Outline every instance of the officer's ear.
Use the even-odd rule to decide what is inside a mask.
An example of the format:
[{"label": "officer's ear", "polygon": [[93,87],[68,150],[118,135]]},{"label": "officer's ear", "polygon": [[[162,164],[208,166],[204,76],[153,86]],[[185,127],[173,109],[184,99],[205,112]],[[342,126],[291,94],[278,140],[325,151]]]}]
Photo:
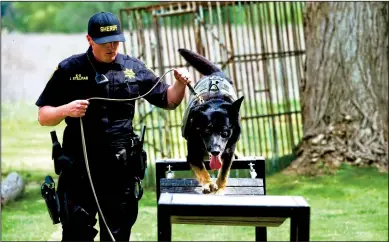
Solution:
[{"label": "officer's ear", "polygon": [[87,34],[86,37],[89,44],[90,45],[92,45],[93,41],[91,37]]}]

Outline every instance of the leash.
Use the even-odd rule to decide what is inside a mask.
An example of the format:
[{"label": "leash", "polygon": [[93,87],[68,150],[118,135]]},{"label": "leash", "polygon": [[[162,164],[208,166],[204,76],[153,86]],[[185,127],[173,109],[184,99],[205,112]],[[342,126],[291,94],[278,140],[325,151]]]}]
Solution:
[{"label": "leash", "polygon": [[[102,219],[105,225],[112,240],[113,241],[115,241],[115,239],[111,232],[100,207],[98,200],[92,180],[88,160],[86,147],[85,136],[82,119],[82,117],[80,117],[81,136],[82,140],[82,145],[85,163],[89,180],[91,185],[92,191],[99,211]],[[134,98],[126,99],[118,99],[106,98],[94,97],[87,99],[88,101],[93,100],[98,100],[113,101],[117,102],[126,101],[131,101],[136,100],[142,98],[147,95],[159,84],[166,74],[167,74],[175,69],[171,69],[167,71],[160,77],[159,78],[157,82],[149,91],[142,95]],[[198,96],[198,95],[190,84],[188,83],[187,85],[192,94],[196,96],[200,101],[203,98]],[[93,65],[92,66],[94,69]]]},{"label": "leash", "polygon": [[202,96],[199,96],[199,95],[189,83],[187,85],[189,89],[192,94],[193,95],[197,98],[200,103],[203,103],[204,101]]}]

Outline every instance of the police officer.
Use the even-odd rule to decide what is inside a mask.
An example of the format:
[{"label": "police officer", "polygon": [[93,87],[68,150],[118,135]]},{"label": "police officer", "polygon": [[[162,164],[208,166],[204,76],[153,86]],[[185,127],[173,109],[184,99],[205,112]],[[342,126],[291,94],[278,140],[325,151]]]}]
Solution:
[{"label": "police officer", "polygon": [[[61,198],[66,207],[61,210],[61,220],[63,231],[62,240],[77,240],[92,241],[98,232],[94,227],[97,221],[96,216],[98,209],[87,173],[82,145],[80,118],[82,118],[88,160],[93,183],[101,210],[111,232],[117,241],[129,241],[131,229],[137,218],[138,210],[138,201],[134,195],[134,181],[127,169],[123,169],[123,162],[117,158],[118,151],[130,147],[137,136],[133,131],[132,121],[134,116],[134,109],[135,101],[117,102],[102,100],[86,100],[93,97],[99,97],[113,99],[127,99],[137,97],[148,92],[158,82],[158,77],[138,59],[118,53],[119,42],[125,41],[118,18],[110,12],[100,12],[91,17],[88,24],[88,33],[86,37],[90,45],[89,49],[84,53],[72,56],[61,61],[35,104],[39,107],[38,119],[41,126],[55,126],[65,119],[66,125],[63,137],[63,153],[72,161],[71,168],[67,173],[66,180],[61,186]],[[186,86],[189,82],[189,72],[184,69],[175,69],[174,74],[176,81],[172,86],[160,81],[153,90],[144,97],[149,103],[164,109],[175,109],[181,102],[185,93]],[[107,241],[112,240],[99,212],[100,220],[100,241]],[[128,160],[130,167],[132,161]],[[67,211],[66,217],[63,210]]]}]

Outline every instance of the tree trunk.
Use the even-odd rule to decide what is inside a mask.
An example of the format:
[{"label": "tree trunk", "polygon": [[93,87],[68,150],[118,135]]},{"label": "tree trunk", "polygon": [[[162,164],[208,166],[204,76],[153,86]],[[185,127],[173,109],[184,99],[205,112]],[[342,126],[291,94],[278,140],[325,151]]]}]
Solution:
[{"label": "tree trunk", "polygon": [[6,203],[15,199],[20,196],[23,192],[25,187],[25,184],[22,178],[18,173],[14,172],[12,172],[7,176],[1,184],[1,206],[5,205]]},{"label": "tree trunk", "polygon": [[312,2],[307,4],[304,19],[304,26],[306,51],[305,74],[306,80],[302,80],[300,87],[304,135],[301,145],[297,151],[297,158],[288,169],[302,173],[317,173],[319,167],[335,168],[345,162],[360,166],[375,166],[381,171],[387,171],[388,165],[388,11],[388,3],[382,2]]}]

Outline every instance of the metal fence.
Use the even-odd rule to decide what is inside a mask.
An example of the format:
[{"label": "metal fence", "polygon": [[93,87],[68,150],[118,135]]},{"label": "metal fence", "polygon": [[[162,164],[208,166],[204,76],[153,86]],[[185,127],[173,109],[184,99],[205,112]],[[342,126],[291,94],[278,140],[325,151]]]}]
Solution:
[{"label": "metal fence", "polygon": [[[302,132],[298,83],[303,77],[303,63],[305,56],[305,51],[302,23],[302,11],[305,3],[299,2],[171,2],[145,7],[120,9],[121,24],[126,27],[125,34],[127,40],[123,46],[125,53],[140,59],[160,76],[171,68],[187,67],[196,83],[201,77],[200,73],[186,63],[176,50],[186,48],[200,53],[218,65],[234,82],[238,96],[245,96],[241,107],[242,127],[241,138],[237,145],[238,153],[244,156],[264,156],[273,167],[278,158],[292,153],[293,147],[301,140]],[[145,101],[138,101],[136,107],[135,128],[138,132],[143,125],[147,126],[145,146],[149,156],[149,176],[154,174],[152,163],[158,158],[186,158],[186,140],[181,137],[181,123],[189,93],[188,91],[184,101],[175,111],[167,111],[154,107]],[[174,80],[173,74],[165,76],[166,83],[172,84]]]}]

